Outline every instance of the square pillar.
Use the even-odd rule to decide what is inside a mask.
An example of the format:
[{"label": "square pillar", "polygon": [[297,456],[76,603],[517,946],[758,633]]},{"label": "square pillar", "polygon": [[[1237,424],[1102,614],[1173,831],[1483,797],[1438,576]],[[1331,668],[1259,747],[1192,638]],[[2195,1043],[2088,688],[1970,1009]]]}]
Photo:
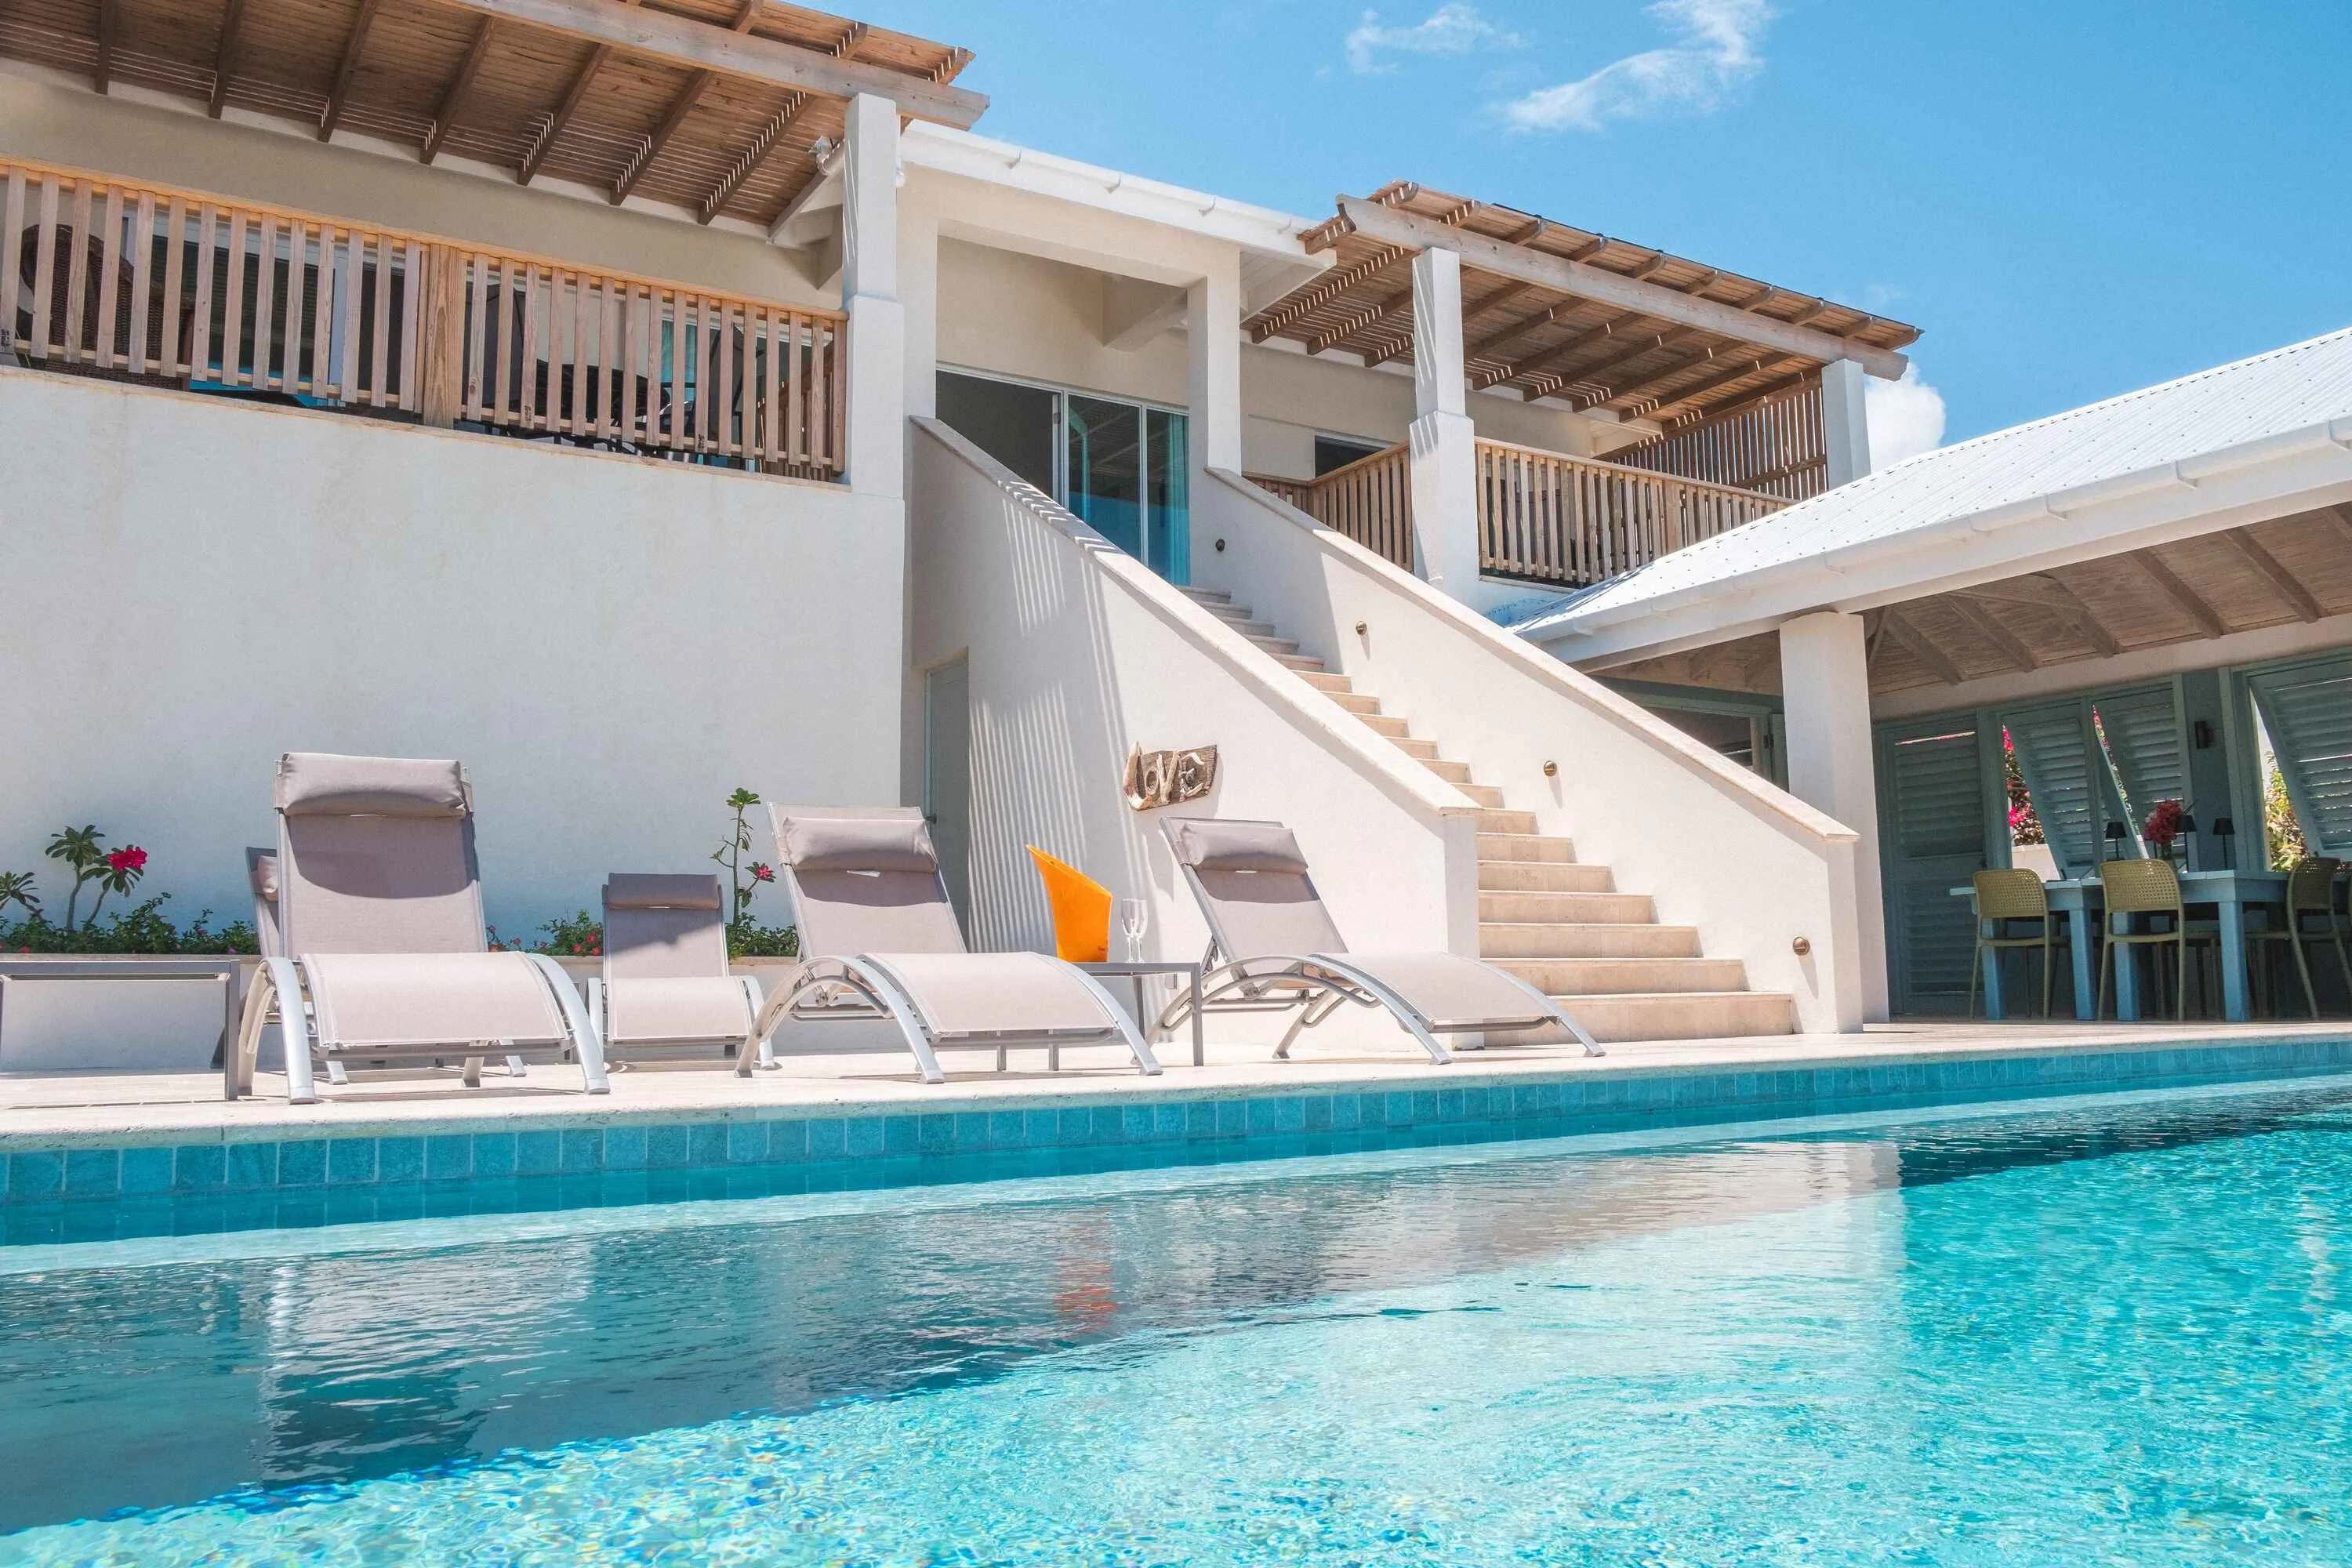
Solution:
[{"label": "square pillar", "polygon": [[897,104],[877,95],[860,94],[848,106],[845,136],[843,291],[849,321],[846,405],[847,479],[856,494],[904,499],[906,388],[904,314],[898,297],[899,266],[898,205],[899,123]]},{"label": "square pillar", "polygon": [[[1240,342],[1242,313],[1238,252],[1220,257],[1207,274],[1189,285],[1185,315],[1188,379],[1187,469],[1195,506],[1206,490],[1206,474],[1213,469],[1239,474],[1244,468]],[[1192,532],[1190,582],[1214,581],[1213,542],[1207,530],[1195,527]]]},{"label": "square pillar", "polygon": [[1864,1021],[1885,1022],[1889,1010],[1885,929],[1878,835],[1876,784],[1865,637],[1862,616],[1834,610],[1798,616],[1780,627],[1780,647],[1787,734],[1787,763],[1790,792],[1855,831],[1853,891],[1860,962],[1861,1005]]},{"label": "square pillar", "polygon": [[1412,265],[1414,385],[1416,416],[1409,431],[1412,503],[1420,573],[1429,583],[1458,599],[1475,603],[1480,595],[1476,506],[1475,428],[1467,414],[1464,357],[1460,255],[1449,249],[1433,248],[1417,254]]},{"label": "square pillar", "polygon": [[1864,370],[1857,361],[1840,359],[1827,363],[1822,370],[1822,395],[1826,458],[1825,482],[1832,489],[1869,474],[1873,468],[1868,437]]}]

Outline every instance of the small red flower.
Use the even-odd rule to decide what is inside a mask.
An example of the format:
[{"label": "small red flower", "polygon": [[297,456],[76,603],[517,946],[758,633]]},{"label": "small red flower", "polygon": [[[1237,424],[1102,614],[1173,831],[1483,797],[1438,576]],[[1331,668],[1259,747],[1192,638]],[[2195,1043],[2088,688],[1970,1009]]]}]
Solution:
[{"label": "small red flower", "polygon": [[772,869],[763,863],[755,862],[750,869],[756,881],[766,882],[772,881],[775,879]]},{"label": "small red flower", "polygon": [[118,873],[142,871],[148,858],[148,853],[142,847],[132,845],[108,853],[106,859],[110,869]]}]

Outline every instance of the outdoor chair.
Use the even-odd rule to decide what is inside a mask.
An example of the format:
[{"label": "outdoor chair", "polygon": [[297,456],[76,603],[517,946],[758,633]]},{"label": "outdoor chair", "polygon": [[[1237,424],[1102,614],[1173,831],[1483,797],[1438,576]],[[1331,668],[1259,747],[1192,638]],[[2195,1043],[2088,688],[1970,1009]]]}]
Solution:
[{"label": "outdoor chair", "polygon": [[603,889],[602,973],[588,984],[588,1014],[604,1045],[608,1067],[614,1069],[657,1056],[713,1056],[731,1063],[746,1051],[760,1013],[761,995],[757,980],[730,974],[720,884],[716,876],[613,873]]},{"label": "outdoor chair", "polygon": [[[2184,1019],[2189,949],[2217,946],[2220,932],[2213,927],[2191,928],[2186,918],[2179,877],[2171,862],[2162,859],[2112,859],[2098,864],[2105,905],[2100,987],[2095,1018],[2105,1016],[2110,980],[2117,963],[2127,961],[2136,948],[2147,947],[2157,952],[2160,1005],[2164,950],[2171,949],[2177,1021]],[[2134,915],[2168,922],[2164,930],[2126,932],[2125,926]]]},{"label": "outdoor chair", "polygon": [[[947,892],[935,849],[920,813],[911,809],[773,806],[770,808],[778,851],[777,875],[794,909],[803,960],[769,995],[752,1038],[764,1052],[785,1020],[887,1019],[897,1026],[926,1083],[944,1082],[937,1053],[949,1048],[993,1050],[1000,1072],[1013,1046],[1045,1047],[1055,1067],[1066,1046],[1120,1044],[1147,1077],[1161,1071],[1144,1038],[1095,977],[1060,959],[1031,952],[970,952]],[[751,1071],[749,1056],[739,1058],[738,1072]]]},{"label": "outdoor chair", "polygon": [[[2051,912],[2045,887],[2039,873],[2029,868],[1979,870],[1972,879],[1977,936],[1969,985],[1969,1017],[1976,1016],[1978,990],[1982,980],[1986,953],[2038,950],[2042,960],[2042,1017],[2050,1017],[2055,966],[2055,949],[2072,946],[2066,929]],[[2021,935],[2019,925],[2032,928]]]},{"label": "outdoor chair", "polygon": [[266,958],[286,956],[278,916],[278,853],[273,847],[248,847],[246,851],[249,887],[253,900],[253,921],[259,955]]},{"label": "outdoor chair", "polygon": [[224,1061],[226,1094],[233,1100],[251,1091],[260,1034],[275,1007],[282,1026],[288,1099],[292,1103],[316,1102],[315,1068],[345,1084],[348,1066],[463,1060],[465,1082],[478,1087],[483,1058],[505,1055],[518,1068],[526,1057],[578,1061],[589,1093],[608,1091],[601,1048],[568,976],[546,955],[488,952],[476,861],[470,788],[458,763],[289,752],[278,767],[277,922],[285,953],[265,957],[246,998],[236,1049]]},{"label": "outdoor chair", "polygon": [[[2284,943],[2293,954],[2312,1017],[2319,1017],[2315,988],[2305,946],[2311,942],[2326,942],[2334,945],[2348,989],[2352,989],[2352,957],[2335,910],[2334,889],[2344,863],[2332,858],[2305,858],[2290,872],[2284,897],[2283,924],[2266,929],[2251,929],[2245,933],[2248,942],[2265,953],[2277,943]],[[2254,973],[2261,973],[2264,966],[2255,966]]]},{"label": "outdoor chair", "polygon": [[[1297,1037],[1349,1004],[1384,1010],[1420,1045],[1433,1064],[1453,1061],[1440,1036],[1516,1032],[1554,1027],[1580,1043],[1588,1056],[1604,1054],[1587,1030],[1534,985],[1495,965],[1444,952],[1358,954],[1348,950],[1309,877],[1307,866],[1290,829],[1276,822],[1181,818],[1162,822],[1176,859],[1212,932],[1201,992],[1203,1013],[1297,1013],[1275,1049],[1276,1059],[1286,1058]],[[1170,1006],[1160,1026],[1170,1030],[1190,1015],[1192,997],[1182,994]]]}]

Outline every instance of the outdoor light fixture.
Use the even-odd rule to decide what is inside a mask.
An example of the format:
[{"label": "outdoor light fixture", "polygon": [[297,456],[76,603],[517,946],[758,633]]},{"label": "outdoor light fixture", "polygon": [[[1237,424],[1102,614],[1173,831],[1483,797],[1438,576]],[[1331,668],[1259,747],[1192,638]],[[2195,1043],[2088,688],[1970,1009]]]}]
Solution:
[{"label": "outdoor light fixture", "polygon": [[2217,817],[2212,825],[2211,833],[2220,842],[2224,869],[2233,869],[2233,851],[2235,832],[2233,819],[2227,817]]},{"label": "outdoor light fixture", "polygon": [[2105,836],[2108,847],[2107,858],[2118,858],[2122,854],[2121,845],[2127,839],[2128,834],[2126,825],[2118,821],[2109,821],[2105,826]]}]

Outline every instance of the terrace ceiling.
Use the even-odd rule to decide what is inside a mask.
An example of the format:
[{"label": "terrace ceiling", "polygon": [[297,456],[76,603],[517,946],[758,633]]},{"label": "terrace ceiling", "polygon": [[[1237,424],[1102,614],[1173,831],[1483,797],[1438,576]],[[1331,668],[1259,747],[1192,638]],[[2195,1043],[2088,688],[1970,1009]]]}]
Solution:
[{"label": "terrace ceiling", "polygon": [[634,196],[681,209],[706,225],[722,216],[767,228],[818,178],[817,142],[841,136],[848,97],[866,91],[895,99],[903,116],[968,127],[987,105],[984,96],[949,85],[971,58],[969,51],[769,0],[0,0],[0,55],[76,75],[101,93],[120,84],[202,102],[215,119],[230,109],[302,124],[324,142],[339,132],[407,147],[427,164],[446,155],[503,168],[525,186],[542,179],[591,187],[616,205]]},{"label": "terrace ceiling", "polygon": [[[2209,640],[2244,631],[2352,615],[2352,506],[2331,506],[1864,612],[1872,690],[1876,695],[1994,678],[2163,646]],[[1762,693],[1780,689],[1777,635],[1765,633],[1694,650],[1605,668],[1611,677]]]},{"label": "terrace ceiling", "polygon": [[1336,264],[1246,321],[1254,341],[1287,340],[1313,353],[1344,351],[1371,366],[1412,358],[1412,258],[1423,249],[1440,245],[1462,253],[1465,369],[1472,388],[1512,387],[1528,400],[1553,396],[1578,409],[1654,421],[1670,431],[1799,386],[1832,358],[1855,358],[1878,375],[1899,375],[1917,328],[1654,249],[1513,210],[1398,182],[1366,198],[1340,197],[1339,215],[1301,237],[1310,252],[1332,251]]}]

